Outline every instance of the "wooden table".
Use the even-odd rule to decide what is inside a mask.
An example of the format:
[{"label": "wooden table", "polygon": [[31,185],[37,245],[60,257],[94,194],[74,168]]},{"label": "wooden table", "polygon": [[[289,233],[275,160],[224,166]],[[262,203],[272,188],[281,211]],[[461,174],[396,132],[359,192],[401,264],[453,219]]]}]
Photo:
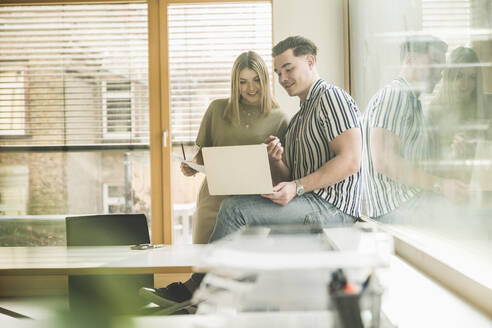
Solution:
[{"label": "wooden table", "polygon": [[206,249],[206,245],[166,245],[161,248],[142,250],[133,250],[128,246],[108,246],[74,247],[59,246],[49,247],[0,247],[0,275],[45,275],[108,274],[136,274],[159,273],[187,273],[192,271],[193,266],[198,264]]}]

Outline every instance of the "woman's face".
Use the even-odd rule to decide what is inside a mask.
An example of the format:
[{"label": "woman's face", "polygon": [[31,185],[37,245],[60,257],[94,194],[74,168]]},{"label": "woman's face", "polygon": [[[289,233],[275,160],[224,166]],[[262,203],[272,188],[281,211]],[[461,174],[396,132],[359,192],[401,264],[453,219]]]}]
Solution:
[{"label": "woman's face", "polygon": [[477,73],[476,68],[460,68],[457,73],[456,77],[452,83],[451,88],[451,92],[455,99],[459,102],[467,102],[473,100],[472,97],[475,96],[475,92],[477,85]]},{"label": "woman's face", "polygon": [[252,105],[259,105],[261,101],[262,96],[262,92],[260,79],[257,73],[253,69],[245,68],[239,72],[239,89],[242,100],[241,99],[242,103]]}]

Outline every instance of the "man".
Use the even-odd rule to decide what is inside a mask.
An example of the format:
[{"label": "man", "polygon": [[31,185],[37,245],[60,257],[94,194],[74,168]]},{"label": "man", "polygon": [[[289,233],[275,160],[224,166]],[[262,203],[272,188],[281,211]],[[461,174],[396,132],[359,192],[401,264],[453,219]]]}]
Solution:
[{"label": "man", "polygon": [[368,215],[378,220],[386,222],[406,222],[417,219],[418,215],[415,211],[424,206],[424,201],[428,199],[426,191],[442,194],[451,199],[458,200],[463,198],[467,186],[459,181],[439,178],[424,171],[417,163],[430,158],[429,141],[419,98],[422,93],[430,93],[441,78],[441,72],[444,65],[447,46],[443,41],[431,36],[414,36],[408,38],[401,46],[400,59],[402,66],[398,77],[378,92],[370,101],[364,114],[363,123],[365,142],[363,157],[364,199]]},{"label": "man", "polygon": [[362,145],[358,108],[352,98],[340,88],[329,85],[319,77],[316,67],[317,48],[312,41],[296,35],[279,42],[273,49],[274,69],[278,76],[279,82],[290,96],[298,96],[302,105],[290,122],[286,136],[285,153],[277,138],[271,136],[266,141],[272,169],[281,182],[274,187],[274,193],[260,196],[240,196],[227,198],[222,204],[211,241],[219,239],[245,226],[260,225],[317,223],[323,225],[346,223],[353,223],[360,214],[361,197],[360,168]]},{"label": "man", "polygon": [[[354,223],[360,215],[361,201],[361,172],[362,140],[358,109],[352,98],[340,88],[328,84],[320,78],[316,69],[317,47],[312,41],[295,35],[280,42],[273,48],[274,67],[280,82],[289,95],[299,97],[301,104],[300,109],[290,122],[286,136],[285,152],[277,137],[271,136],[265,140],[274,177],[281,182],[274,187],[272,194],[228,197],[223,201],[217,217],[216,225],[209,242],[220,239],[246,226],[292,224],[319,224],[323,226]],[[175,283],[148,294],[148,299],[159,304],[156,296],[168,299],[185,300],[191,298],[191,294],[198,288],[203,275],[195,274],[185,284]]]}]

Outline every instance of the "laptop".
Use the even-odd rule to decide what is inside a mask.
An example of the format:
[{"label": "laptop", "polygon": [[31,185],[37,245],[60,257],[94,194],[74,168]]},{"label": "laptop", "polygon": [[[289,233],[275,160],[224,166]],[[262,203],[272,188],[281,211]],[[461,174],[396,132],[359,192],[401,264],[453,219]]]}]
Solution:
[{"label": "laptop", "polygon": [[266,194],[273,193],[273,186],[266,144],[258,144],[254,145],[233,146],[215,147],[203,147],[202,151],[209,192],[212,195],[233,195]]}]

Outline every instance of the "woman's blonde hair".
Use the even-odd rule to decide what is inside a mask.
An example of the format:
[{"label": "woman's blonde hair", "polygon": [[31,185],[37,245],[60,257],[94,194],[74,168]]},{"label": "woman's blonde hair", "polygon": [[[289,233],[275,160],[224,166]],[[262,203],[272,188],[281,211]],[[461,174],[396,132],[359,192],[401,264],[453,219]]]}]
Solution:
[{"label": "woman's blonde hair", "polygon": [[266,65],[262,58],[255,51],[247,51],[239,55],[234,62],[231,75],[231,95],[225,110],[224,116],[228,119],[235,125],[240,125],[239,105],[241,100],[239,75],[243,69],[248,68],[256,72],[260,80],[261,92],[261,99],[260,104],[262,113],[267,116],[273,108],[278,108],[278,104],[274,98],[271,91],[269,73]]},{"label": "woman's blonde hair", "polygon": [[437,103],[442,106],[456,106],[456,102],[453,98],[453,92],[451,89],[451,85],[457,78],[460,71],[467,68],[465,65],[473,65],[469,68],[473,68],[477,71],[475,91],[472,96],[472,106],[466,106],[466,108],[462,108],[460,117],[464,119],[480,119],[485,117],[485,100],[483,88],[483,80],[482,71],[480,65],[480,61],[477,55],[473,49],[461,46],[453,50],[450,55],[448,61],[451,66],[447,68],[443,71],[443,84],[437,99]]}]

